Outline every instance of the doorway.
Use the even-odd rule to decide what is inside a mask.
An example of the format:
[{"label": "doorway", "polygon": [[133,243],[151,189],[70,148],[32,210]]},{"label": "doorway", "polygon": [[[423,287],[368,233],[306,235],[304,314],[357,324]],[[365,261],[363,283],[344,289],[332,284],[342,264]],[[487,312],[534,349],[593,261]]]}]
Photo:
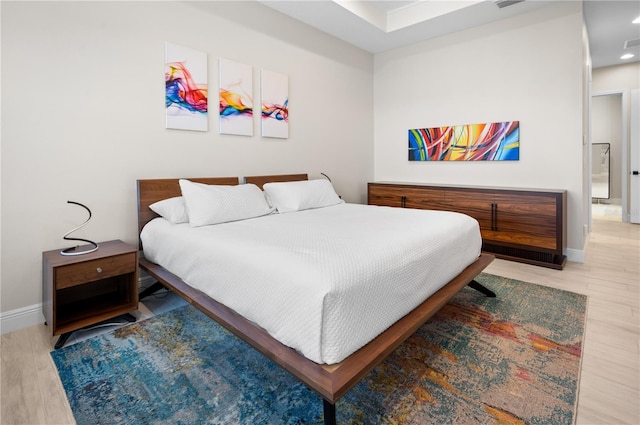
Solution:
[{"label": "doorway", "polygon": [[626,113],[624,91],[595,94],[592,96],[591,117],[591,192],[592,203],[591,214],[593,219],[602,219],[618,221],[625,221],[626,203],[626,151],[627,147],[626,138]]}]

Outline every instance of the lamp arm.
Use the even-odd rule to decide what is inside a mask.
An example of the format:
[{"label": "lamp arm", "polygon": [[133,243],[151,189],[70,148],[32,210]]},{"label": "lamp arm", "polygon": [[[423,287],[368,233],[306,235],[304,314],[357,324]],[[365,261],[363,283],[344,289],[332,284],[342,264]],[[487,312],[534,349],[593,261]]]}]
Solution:
[{"label": "lamp arm", "polygon": [[88,223],[92,216],[91,210],[86,206],[78,202],[72,201],[67,201],[67,203],[72,204],[78,205],[82,207],[87,210],[89,216],[85,222],[67,232],[63,237],[64,240],[69,240],[86,242],[94,247],[92,249],[80,251],[76,251],[79,247],[79,245],[73,247],[67,248],[61,251],[61,255],[69,256],[78,255],[84,254],[96,251],[98,248],[98,244],[90,240],[81,238],[69,237],[70,234],[82,228]]}]

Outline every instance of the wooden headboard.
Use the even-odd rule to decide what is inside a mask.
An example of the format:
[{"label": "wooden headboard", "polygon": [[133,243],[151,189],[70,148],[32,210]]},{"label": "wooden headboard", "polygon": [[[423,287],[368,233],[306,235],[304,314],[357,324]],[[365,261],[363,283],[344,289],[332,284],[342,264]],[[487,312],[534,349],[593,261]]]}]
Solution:
[{"label": "wooden headboard", "polygon": [[257,185],[261,189],[263,189],[263,184],[271,182],[284,182],[293,181],[308,180],[308,174],[287,174],[285,175],[278,175],[256,176],[251,176],[245,177],[245,183],[249,184],[253,184]]},{"label": "wooden headboard", "polygon": [[[173,197],[181,196],[181,190],[179,184],[180,178],[172,178],[168,179],[145,179],[137,180],[138,212],[138,236],[146,223],[159,216],[148,207],[155,202]],[[277,182],[307,180],[308,178],[307,174],[289,174],[287,175],[253,176],[245,178],[245,183],[251,183],[256,184],[261,190],[264,183]],[[184,178],[194,182],[215,185],[236,185],[240,183],[238,177],[216,177],[194,178]],[[142,249],[142,245],[139,241],[139,248]]]}]

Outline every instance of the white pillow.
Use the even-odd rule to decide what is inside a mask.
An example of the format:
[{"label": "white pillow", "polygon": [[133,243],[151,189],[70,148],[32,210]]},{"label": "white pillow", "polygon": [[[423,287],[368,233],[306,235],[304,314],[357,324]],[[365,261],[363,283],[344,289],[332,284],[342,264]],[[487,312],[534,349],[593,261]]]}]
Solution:
[{"label": "white pillow", "polygon": [[317,180],[308,180],[289,182],[276,182],[263,184],[263,188],[272,206],[276,208],[279,213],[291,212],[324,207],[344,203],[336,193],[332,185],[328,180],[319,179]]},{"label": "white pillow", "polygon": [[192,182],[188,180],[181,179],[179,182],[189,218],[189,223],[193,227],[222,223],[246,219],[265,215],[270,213],[274,210],[269,206],[262,191],[255,184],[247,184],[230,186],[222,185],[210,185]]},{"label": "white pillow", "polygon": [[162,200],[154,203],[149,206],[150,209],[173,224],[188,223],[189,219],[183,197],[175,197]]}]

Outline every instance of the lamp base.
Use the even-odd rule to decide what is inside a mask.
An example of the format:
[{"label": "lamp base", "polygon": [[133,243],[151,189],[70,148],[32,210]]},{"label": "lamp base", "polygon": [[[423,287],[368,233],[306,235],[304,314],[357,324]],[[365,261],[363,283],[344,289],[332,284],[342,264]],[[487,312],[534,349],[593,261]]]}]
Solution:
[{"label": "lamp base", "polygon": [[96,242],[86,241],[90,243],[89,245],[79,245],[72,247],[67,248],[60,251],[60,254],[66,256],[71,256],[87,254],[95,251],[100,247]]}]

